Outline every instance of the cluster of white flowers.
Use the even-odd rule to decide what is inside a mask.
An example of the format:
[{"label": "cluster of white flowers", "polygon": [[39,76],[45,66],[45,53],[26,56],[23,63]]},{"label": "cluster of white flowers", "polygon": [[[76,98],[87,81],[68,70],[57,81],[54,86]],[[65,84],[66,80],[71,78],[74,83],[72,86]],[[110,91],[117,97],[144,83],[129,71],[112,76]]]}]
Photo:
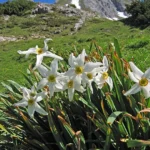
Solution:
[{"label": "cluster of white flowers", "polygon": [[[37,60],[34,69],[37,69],[43,78],[41,80],[37,85],[38,86],[33,86],[31,90],[26,88],[22,88],[23,94],[23,99],[14,105],[17,106],[21,106],[23,107],[28,106],[28,114],[32,117],[34,117],[34,112],[36,111],[40,113],[40,114],[47,115],[47,111],[46,113],[41,106],[36,102],[38,102],[45,98],[47,94],[51,97],[55,95],[53,93],[61,91],[68,90],[68,97],[71,102],[73,100],[74,92],[77,91],[82,93],[87,89],[85,88],[89,87],[91,91],[91,93],[93,93],[92,82],[95,82],[98,88],[101,89],[104,85],[106,82],[109,86],[111,91],[113,87],[113,83],[111,78],[108,73],[109,67],[108,61],[106,56],[103,57],[103,61],[101,62],[92,62],[86,61],[86,57],[88,57],[84,49],[76,58],[73,53],[71,54],[70,54],[68,62],[70,67],[67,72],[60,73],[56,70],[58,70],[58,62],[59,60],[63,60],[63,58],[52,53],[48,51],[48,47],[47,42],[52,39],[46,39],[44,42],[44,48],[40,48],[37,46],[26,51],[18,51],[19,54],[25,54],[27,58],[27,56],[32,53],[37,54]],[[150,97],[150,79],[149,81],[150,73],[150,69],[149,69],[144,73],[136,67],[133,63],[134,62],[129,62],[130,66],[133,72],[130,71],[130,69],[128,70],[130,79],[135,82],[137,83],[128,91],[123,95],[127,96],[136,93],[142,90],[146,99]],[[42,65],[42,61],[44,56],[47,57],[51,57],[55,59],[52,61],[49,69]],[[43,92],[39,93],[35,92],[42,88],[43,90],[43,87],[48,87],[48,88],[47,92]]]},{"label": "cluster of white flowers", "polygon": [[[86,86],[90,88],[90,89],[93,94],[92,82],[95,82],[100,89],[102,88],[105,83],[108,83],[111,91],[113,87],[113,83],[111,77],[109,77],[108,72],[109,67],[107,58],[105,55],[103,58],[103,62],[87,62],[86,59],[87,55],[84,49],[81,54],[79,54],[76,58],[73,54],[70,54],[68,62],[70,67],[67,72],[60,73],[56,70],[58,70],[58,62],[59,60],[63,60],[64,59],[48,51],[48,47],[47,42],[52,39],[46,39],[44,42],[44,48],[40,48],[37,46],[26,51],[18,51],[19,54],[25,54],[27,58],[29,54],[37,54],[37,59],[36,64],[33,70],[37,69],[43,78],[41,80],[37,85],[38,86],[33,86],[31,90],[26,88],[22,88],[23,94],[23,99],[14,105],[17,106],[21,106],[23,107],[28,106],[28,114],[32,117],[34,116],[34,112],[36,111],[44,115],[48,115],[47,114],[40,106],[37,102],[38,102],[45,98],[46,94],[47,94],[51,97],[55,95],[53,93],[61,91],[68,90],[68,97],[71,102],[73,99],[74,94],[75,90],[82,93],[86,90]],[[47,57],[51,57],[55,59],[52,61],[49,69],[42,65],[42,61],[44,56]],[[48,88],[48,93],[37,93],[38,90],[41,89],[47,86]]]}]

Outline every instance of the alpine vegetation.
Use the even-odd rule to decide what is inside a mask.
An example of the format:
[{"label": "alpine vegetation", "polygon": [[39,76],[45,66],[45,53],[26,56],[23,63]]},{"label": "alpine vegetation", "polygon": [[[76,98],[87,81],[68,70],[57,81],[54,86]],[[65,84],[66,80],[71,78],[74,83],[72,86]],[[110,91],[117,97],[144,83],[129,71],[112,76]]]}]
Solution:
[{"label": "alpine vegetation", "polygon": [[[128,62],[122,58],[122,56],[118,41],[114,38],[114,42],[109,44],[108,52],[104,52],[96,42],[92,41],[88,50],[83,49],[81,52],[72,53],[68,56],[68,60],[62,58],[62,57],[52,53],[48,49],[47,42],[53,39],[44,39],[44,48],[40,48],[37,46],[34,48],[30,48],[26,51],[18,51],[19,54],[25,54],[27,58],[31,54],[36,54],[36,66],[28,68],[28,74],[23,76],[26,80],[25,84],[21,85],[14,81],[8,79],[8,83],[2,83],[6,89],[6,93],[0,93],[0,99],[4,106],[0,109],[5,118],[0,121],[0,128],[1,136],[0,149],[8,149],[12,148],[17,149],[19,148],[24,149],[28,148],[42,150],[53,150],[57,149],[64,150],[68,149],[87,150],[91,149],[114,150],[119,149],[123,150],[140,149],[149,149],[150,129],[149,116],[150,118],[150,69],[148,68],[144,73],[132,62]],[[42,62],[45,57],[52,57],[53,59],[50,63],[50,65]]]}]

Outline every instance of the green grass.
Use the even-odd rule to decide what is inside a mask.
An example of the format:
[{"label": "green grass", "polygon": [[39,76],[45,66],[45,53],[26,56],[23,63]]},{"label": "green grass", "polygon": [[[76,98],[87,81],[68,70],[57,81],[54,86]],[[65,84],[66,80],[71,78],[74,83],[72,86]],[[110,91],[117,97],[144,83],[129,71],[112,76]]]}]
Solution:
[{"label": "green grass", "polygon": [[[88,51],[90,48],[90,44],[93,39],[107,52],[108,45],[116,37],[119,41],[120,45],[122,49],[123,57],[129,61],[133,60],[136,64],[138,66],[143,70],[150,66],[150,56],[149,52],[150,48],[150,41],[149,43],[150,35],[150,28],[143,30],[125,25],[120,21],[111,21],[104,19],[93,19],[85,22],[82,28],[76,34],[71,34],[74,23],[76,22],[78,18],[72,17],[66,18],[68,17],[58,14],[60,13],[56,13],[52,15],[48,14],[44,15],[37,15],[36,18],[32,18],[24,17],[24,18],[13,16],[10,21],[1,23],[0,28],[1,28],[0,35],[6,36],[10,36],[14,35],[17,37],[23,36],[27,39],[23,41],[13,42],[6,42],[0,43],[0,70],[1,74],[0,78],[0,82],[8,80],[14,80],[20,83],[24,83],[23,74],[22,76],[21,72],[25,73],[30,63],[34,62],[35,56],[31,56],[26,60],[24,56],[20,56],[17,52],[17,50],[27,50],[28,48],[35,47],[35,45],[40,45],[38,46],[43,47],[43,38],[35,39],[31,39],[31,35],[36,34],[43,36],[43,35],[48,38],[52,38],[53,42],[48,42],[49,48],[54,48],[54,53],[68,59],[69,53],[74,52],[74,48],[81,52],[84,48]],[[53,34],[54,31],[59,29],[63,31],[59,34]],[[0,91],[3,91],[2,86],[0,86]],[[46,59],[47,63],[50,59]]]}]

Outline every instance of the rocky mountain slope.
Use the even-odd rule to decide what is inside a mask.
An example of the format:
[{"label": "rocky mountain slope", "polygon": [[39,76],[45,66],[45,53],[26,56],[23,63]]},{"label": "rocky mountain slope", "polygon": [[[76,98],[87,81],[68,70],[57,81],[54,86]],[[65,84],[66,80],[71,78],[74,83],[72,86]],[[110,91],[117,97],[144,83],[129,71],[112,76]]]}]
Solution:
[{"label": "rocky mountain slope", "polygon": [[59,4],[63,5],[68,4],[74,4],[79,7],[79,5],[81,9],[86,9],[96,12],[103,17],[111,19],[115,19],[114,20],[118,18],[119,17],[125,17],[127,15],[125,11],[125,6],[126,4],[130,4],[133,0],[56,0],[56,3]]}]

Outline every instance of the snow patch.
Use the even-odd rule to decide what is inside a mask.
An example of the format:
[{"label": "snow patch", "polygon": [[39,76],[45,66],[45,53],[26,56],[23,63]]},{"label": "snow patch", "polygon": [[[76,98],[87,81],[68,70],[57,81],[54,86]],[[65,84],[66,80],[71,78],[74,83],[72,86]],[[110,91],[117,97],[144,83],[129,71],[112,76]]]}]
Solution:
[{"label": "snow patch", "polygon": [[115,19],[115,21],[120,19],[117,18],[115,16],[114,18],[106,17],[106,19],[114,21]]},{"label": "snow patch", "polygon": [[110,20],[114,20],[112,18],[106,17],[106,19]]},{"label": "snow patch", "polygon": [[128,16],[123,13],[125,12],[119,12],[118,10],[118,16],[122,18],[128,18]]},{"label": "snow patch", "polygon": [[120,20],[118,18],[114,17],[114,18],[111,19],[115,20]]},{"label": "snow patch", "polygon": [[[130,16],[125,15],[124,12],[121,12],[117,11],[118,15],[118,17],[123,18],[128,18]],[[111,17],[106,17],[107,19],[112,20],[118,20],[120,19],[116,17],[110,18]]]},{"label": "snow patch", "polygon": [[79,4],[79,0],[72,0],[71,3],[72,4],[74,4],[75,5],[77,9],[81,9],[81,6]]}]

